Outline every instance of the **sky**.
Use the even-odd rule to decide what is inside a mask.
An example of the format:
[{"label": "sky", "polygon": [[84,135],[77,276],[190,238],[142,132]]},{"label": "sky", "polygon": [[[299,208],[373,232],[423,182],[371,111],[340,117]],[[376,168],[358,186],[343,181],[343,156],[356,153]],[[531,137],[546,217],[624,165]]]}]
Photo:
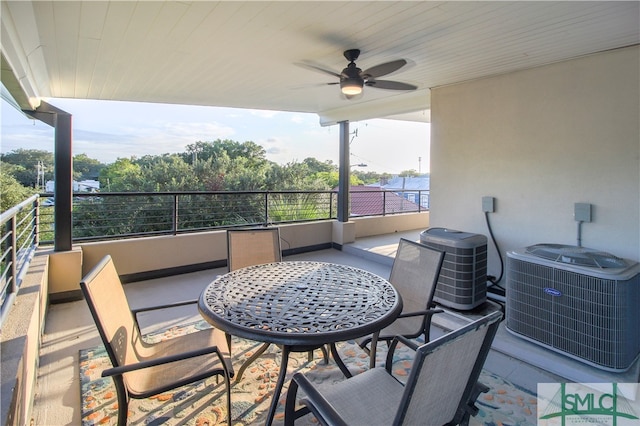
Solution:
[{"label": "sky", "polygon": [[[339,159],[339,126],[320,127],[317,114],[295,113],[211,107],[65,99],[47,99],[49,103],[71,114],[73,130],[73,155],[84,154],[106,164],[113,163],[116,159],[184,152],[187,145],[200,141],[211,142],[217,139],[228,139],[240,142],[252,141],[264,147],[268,160],[281,164],[302,161],[309,156],[322,161],[330,160],[337,164]],[[375,119],[350,123],[351,138],[350,147],[352,168],[356,170],[395,174],[411,169],[425,173],[429,172],[430,124],[395,120]],[[42,122],[28,118],[3,100],[1,107],[1,131],[0,152],[5,153],[21,148],[54,151],[53,129]]]}]

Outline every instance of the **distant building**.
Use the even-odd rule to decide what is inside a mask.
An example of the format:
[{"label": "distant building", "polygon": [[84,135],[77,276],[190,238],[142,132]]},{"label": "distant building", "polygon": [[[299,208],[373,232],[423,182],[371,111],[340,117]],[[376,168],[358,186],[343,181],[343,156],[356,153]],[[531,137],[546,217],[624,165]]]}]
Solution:
[{"label": "distant building", "polygon": [[[73,181],[73,192],[99,192],[100,188],[100,183],[96,180],[84,180],[82,181]],[[49,193],[54,192],[55,185],[55,181],[47,181],[45,185],[45,192]]]},{"label": "distant building", "polygon": [[429,199],[430,179],[429,174],[417,177],[403,177],[395,176],[380,185],[382,189],[393,191],[400,196],[414,203],[418,203],[425,208],[429,208]]},{"label": "distant building", "polygon": [[351,215],[356,216],[364,216],[388,214],[404,212],[417,212],[419,208],[418,204],[410,201],[392,192],[383,192],[379,186],[350,186],[350,201]]}]

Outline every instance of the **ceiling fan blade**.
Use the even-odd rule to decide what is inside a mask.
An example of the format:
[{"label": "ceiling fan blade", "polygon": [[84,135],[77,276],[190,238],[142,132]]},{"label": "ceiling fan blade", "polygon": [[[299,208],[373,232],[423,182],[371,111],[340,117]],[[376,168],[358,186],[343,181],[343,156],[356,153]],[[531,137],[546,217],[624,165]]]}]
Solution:
[{"label": "ceiling fan blade", "polygon": [[369,76],[375,78],[389,74],[399,69],[408,63],[403,59],[393,61],[389,62],[378,65],[363,71],[362,75],[365,78]]},{"label": "ceiling fan blade", "polygon": [[315,71],[317,71],[336,77],[340,78],[341,74],[331,70],[326,69],[318,65],[313,64],[309,63],[299,62],[301,63],[296,63],[296,65],[301,67]]},{"label": "ceiling fan blade", "polygon": [[366,86],[382,89],[391,90],[416,90],[417,86],[405,83],[395,81],[379,80],[372,80],[365,83]]}]

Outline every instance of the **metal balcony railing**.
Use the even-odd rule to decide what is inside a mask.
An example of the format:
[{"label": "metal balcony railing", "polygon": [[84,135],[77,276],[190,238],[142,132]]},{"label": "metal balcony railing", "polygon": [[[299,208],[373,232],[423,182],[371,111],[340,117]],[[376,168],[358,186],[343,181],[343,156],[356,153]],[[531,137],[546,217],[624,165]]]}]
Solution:
[{"label": "metal balcony railing", "polygon": [[2,228],[2,233],[0,237],[0,284],[2,291],[0,295],[0,324],[3,323],[17,294],[20,284],[38,245],[38,196],[35,195],[1,214],[0,219],[0,224]]},{"label": "metal balcony railing", "polygon": [[[168,235],[244,226],[252,226],[335,219],[337,215],[337,191],[318,191],[216,192],[126,193],[75,193],[73,197],[72,228],[72,239],[74,243],[157,235]],[[1,215],[2,234],[0,240],[0,283],[2,290],[0,297],[0,325],[4,321],[35,251],[39,244],[51,244],[54,239],[54,194],[47,193],[33,196]],[[350,193],[352,217],[388,215],[402,213],[426,211],[429,206],[429,191],[398,191],[367,189],[363,188]]]},{"label": "metal balcony railing", "polygon": [[[167,235],[241,226],[251,226],[335,219],[337,214],[337,191],[248,191],[242,192],[217,191],[210,192],[126,193],[74,193],[73,205],[72,238],[74,242],[91,241],[154,235]],[[351,192],[351,216],[371,216],[423,211],[428,210],[428,191],[403,191],[360,190]],[[43,245],[53,241],[53,206],[40,208],[40,240]],[[40,194],[44,197],[53,194]]]}]

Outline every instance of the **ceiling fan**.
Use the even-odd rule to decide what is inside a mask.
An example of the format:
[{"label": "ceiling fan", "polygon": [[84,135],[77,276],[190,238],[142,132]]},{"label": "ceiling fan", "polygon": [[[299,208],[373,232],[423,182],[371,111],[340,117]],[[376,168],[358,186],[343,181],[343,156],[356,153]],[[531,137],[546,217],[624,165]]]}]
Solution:
[{"label": "ceiling fan", "polygon": [[407,64],[407,60],[401,59],[377,65],[362,71],[355,63],[360,54],[360,49],[349,49],[344,52],[344,56],[350,63],[339,73],[311,64],[304,64],[308,67],[339,78],[339,82],[331,83],[326,83],[330,85],[340,84],[341,92],[349,99],[350,99],[362,93],[364,86],[389,90],[416,90],[417,86],[401,82],[385,80],[377,80],[377,78],[391,73],[401,68]]}]

